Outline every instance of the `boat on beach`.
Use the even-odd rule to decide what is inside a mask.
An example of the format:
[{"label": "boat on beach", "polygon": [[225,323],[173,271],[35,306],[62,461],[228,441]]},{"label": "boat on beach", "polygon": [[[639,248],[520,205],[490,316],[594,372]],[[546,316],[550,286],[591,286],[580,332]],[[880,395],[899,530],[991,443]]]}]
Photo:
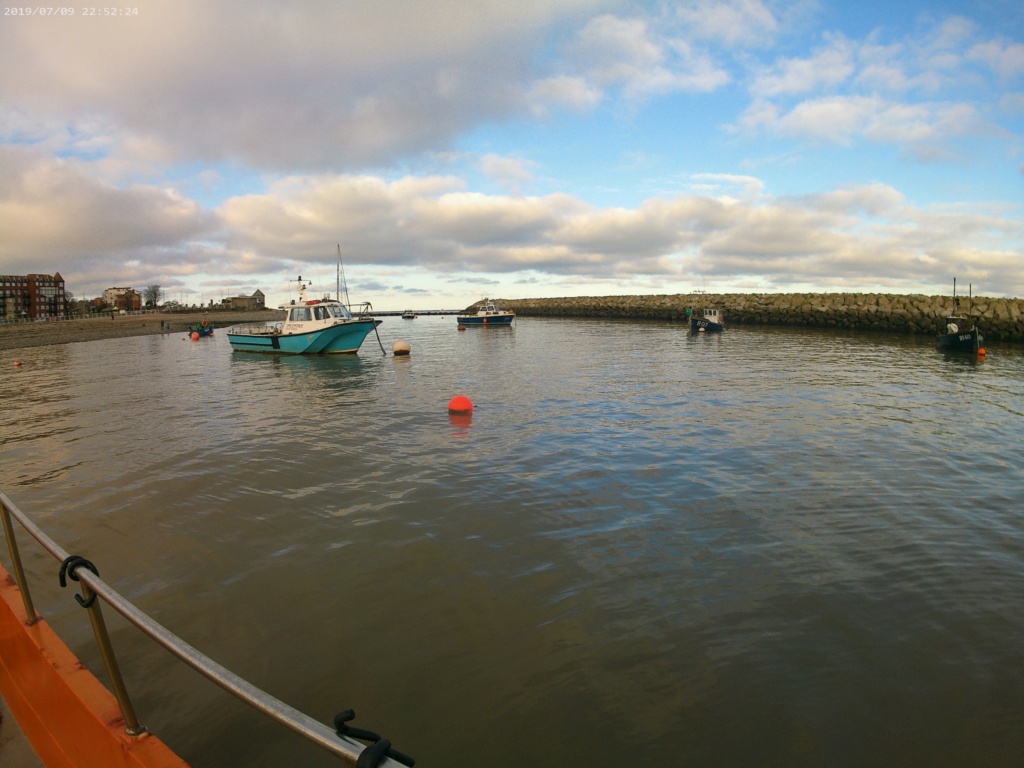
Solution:
[{"label": "boat on beach", "polygon": [[511,325],[515,317],[513,310],[504,310],[485,298],[482,304],[478,305],[475,314],[469,314],[472,307],[463,314],[457,315],[457,321],[459,325],[483,326],[488,325]]},{"label": "boat on beach", "polygon": [[978,352],[983,342],[983,337],[973,319],[973,306],[972,289],[969,285],[969,302],[967,315],[960,314],[959,299],[956,295],[956,281],[954,277],[952,309],[950,313],[943,318],[942,327],[936,338],[936,345],[938,350],[955,351]]},{"label": "boat on beach", "polygon": [[273,323],[238,325],[227,329],[227,337],[233,350],[240,351],[296,355],[311,354],[355,354],[365,339],[382,321],[371,317],[372,308],[369,303],[361,304],[355,313],[345,304],[327,294],[318,299],[307,296],[307,284],[300,276],[297,280],[299,285],[299,300],[279,307],[287,313],[283,321]]}]

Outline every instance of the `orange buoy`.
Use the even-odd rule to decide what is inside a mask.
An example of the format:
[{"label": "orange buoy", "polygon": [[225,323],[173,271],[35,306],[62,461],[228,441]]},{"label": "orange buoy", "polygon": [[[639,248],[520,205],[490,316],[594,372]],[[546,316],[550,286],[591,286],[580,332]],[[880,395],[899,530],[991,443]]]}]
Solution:
[{"label": "orange buoy", "polygon": [[986,352],[985,348],[981,347],[977,350],[977,354],[981,357],[985,357],[986,356]]},{"label": "orange buoy", "polygon": [[13,361],[13,365],[16,367],[21,367],[22,365],[22,361],[18,359],[17,359]]},{"label": "orange buoy", "polygon": [[465,326],[461,324],[457,326],[459,331],[463,331],[465,330]]},{"label": "orange buoy", "polygon": [[191,338],[193,341],[197,341],[200,337],[198,332],[194,330],[191,334]]},{"label": "orange buoy", "polygon": [[473,407],[472,403],[468,397],[461,395],[457,395],[450,400],[448,406],[449,413],[468,413],[472,411]]}]

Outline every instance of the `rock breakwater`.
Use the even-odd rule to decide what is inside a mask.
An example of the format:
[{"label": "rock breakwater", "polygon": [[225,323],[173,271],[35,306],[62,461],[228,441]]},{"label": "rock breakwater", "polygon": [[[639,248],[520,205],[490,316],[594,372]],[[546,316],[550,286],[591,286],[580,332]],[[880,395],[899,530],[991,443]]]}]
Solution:
[{"label": "rock breakwater", "polygon": [[[936,334],[942,325],[942,318],[951,311],[952,299],[948,296],[900,295],[866,293],[832,293],[828,294],[687,294],[498,300],[498,304],[523,316],[631,318],[686,321],[686,309],[708,305],[724,310],[727,325],[765,325],[849,329],[907,334]],[[974,297],[972,306],[966,297],[960,297],[960,314],[967,314],[969,309],[986,340],[1024,342],[1024,299]]]}]

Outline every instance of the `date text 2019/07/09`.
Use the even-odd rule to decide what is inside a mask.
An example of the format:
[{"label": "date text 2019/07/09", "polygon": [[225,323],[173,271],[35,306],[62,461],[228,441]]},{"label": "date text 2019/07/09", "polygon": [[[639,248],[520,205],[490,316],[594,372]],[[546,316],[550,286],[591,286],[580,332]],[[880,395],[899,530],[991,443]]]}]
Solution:
[{"label": "date text 2019/07/09", "polygon": [[139,15],[139,9],[135,7],[80,7],[62,6],[54,7],[32,6],[25,6],[21,7],[4,7],[2,16],[63,16],[126,17]]}]

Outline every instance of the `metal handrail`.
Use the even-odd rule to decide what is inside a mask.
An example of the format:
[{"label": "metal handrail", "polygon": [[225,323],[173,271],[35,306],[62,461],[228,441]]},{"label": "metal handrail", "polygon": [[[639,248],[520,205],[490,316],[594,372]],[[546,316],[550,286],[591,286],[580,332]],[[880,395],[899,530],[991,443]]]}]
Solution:
[{"label": "metal handrail", "polygon": [[[87,568],[78,568],[73,574],[83,585],[83,595],[88,603],[89,592],[94,593],[132,624],[187,665],[242,701],[315,744],[355,765],[361,753],[370,748],[342,736],[327,726],[265,692],[211,659],[154,620]],[[71,555],[33,523],[4,493],[0,490],[0,511],[17,581],[31,622],[37,620],[10,520],[11,516],[58,561],[65,562]],[[130,733],[135,735],[144,730],[134,719],[107,637],[104,645],[105,628],[100,617],[101,632],[93,621],[104,660]],[[385,756],[377,765],[387,768],[404,768],[404,764]],[[94,603],[90,609],[90,617],[99,616],[99,605]]]}]

